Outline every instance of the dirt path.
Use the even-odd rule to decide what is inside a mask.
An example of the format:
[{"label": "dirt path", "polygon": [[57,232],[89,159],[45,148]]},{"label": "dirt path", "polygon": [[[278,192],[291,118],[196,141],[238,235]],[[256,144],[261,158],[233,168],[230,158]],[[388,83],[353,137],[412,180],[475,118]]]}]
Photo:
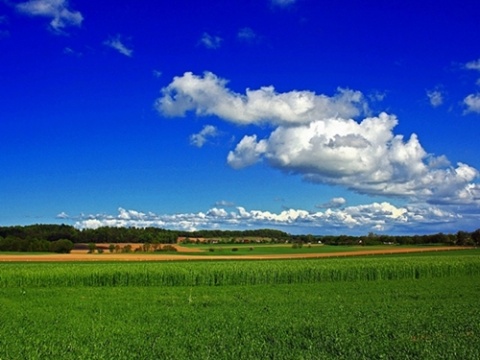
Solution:
[{"label": "dirt path", "polygon": [[30,262],[56,262],[79,261],[163,261],[186,260],[247,260],[286,259],[317,258],[369,255],[408,253],[442,251],[468,249],[468,247],[450,247],[446,246],[440,247],[433,247],[406,248],[397,249],[365,250],[343,252],[323,253],[291,254],[240,255],[234,255],[224,256],[177,254],[166,254],[162,253],[158,254],[154,253],[148,254],[135,253],[127,254],[112,254],[108,253],[100,254],[92,254],[75,252],[70,254],[57,254],[21,255],[17,254],[11,255],[0,254],[0,262],[17,262],[21,261]]}]

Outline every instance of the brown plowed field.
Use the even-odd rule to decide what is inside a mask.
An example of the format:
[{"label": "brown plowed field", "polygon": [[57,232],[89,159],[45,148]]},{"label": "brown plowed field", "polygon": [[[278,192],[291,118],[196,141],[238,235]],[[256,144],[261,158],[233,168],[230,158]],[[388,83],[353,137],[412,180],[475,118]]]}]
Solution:
[{"label": "brown plowed field", "polygon": [[[231,255],[227,256],[219,255],[200,255],[178,254],[152,253],[135,253],[125,254],[119,253],[89,254],[84,251],[74,251],[69,254],[44,254],[34,255],[30,254],[24,255],[14,254],[12,255],[0,254],[0,262],[12,261],[45,262],[87,261],[162,261],[185,260],[244,260],[289,259],[339,257],[352,256],[390,254],[442,251],[466,249],[469,247],[450,247],[446,246],[440,247],[429,247],[371,250],[364,250],[343,252],[321,253],[293,254],[276,254],[254,255]],[[179,251],[197,252],[198,249],[187,248],[176,245]]]}]

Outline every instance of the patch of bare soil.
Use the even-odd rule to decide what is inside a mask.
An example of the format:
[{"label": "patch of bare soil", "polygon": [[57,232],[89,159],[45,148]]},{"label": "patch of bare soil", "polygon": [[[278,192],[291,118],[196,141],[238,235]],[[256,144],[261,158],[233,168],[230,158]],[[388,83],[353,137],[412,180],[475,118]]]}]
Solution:
[{"label": "patch of bare soil", "polygon": [[[224,256],[177,254],[155,253],[118,253],[88,254],[84,250],[80,252],[77,250],[69,254],[43,254],[35,255],[29,254],[25,255],[15,254],[11,255],[5,254],[0,255],[0,262],[14,261],[41,262],[91,261],[167,261],[190,260],[247,260],[286,259],[316,258],[337,257],[389,254],[443,251],[466,249],[470,247],[451,247],[447,246],[439,247],[433,247],[429,247],[371,250],[364,250],[344,252],[324,253],[292,254],[275,254],[253,255],[232,255]],[[201,250],[175,245],[180,252],[201,252]]]}]

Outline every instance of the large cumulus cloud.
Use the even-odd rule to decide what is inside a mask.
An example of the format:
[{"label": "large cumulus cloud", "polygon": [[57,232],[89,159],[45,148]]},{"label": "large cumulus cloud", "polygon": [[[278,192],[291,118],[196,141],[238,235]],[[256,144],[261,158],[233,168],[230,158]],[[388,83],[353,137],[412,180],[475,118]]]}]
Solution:
[{"label": "large cumulus cloud", "polygon": [[256,140],[253,136],[244,137],[233,151],[228,154],[228,162],[235,168],[250,165],[263,158],[271,165],[282,170],[299,174],[309,181],[329,184],[342,185],[361,193],[390,196],[402,196],[423,199],[433,202],[443,202],[447,199],[452,202],[468,203],[479,199],[480,189],[477,184],[472,183],[478,175],[478,171],[472,167],[462,163],[452,167],[444,157],[434,157],[424,150],[415,134],[406,139],[401,135],[395,135],[392,130],[398,121],[394,116],[383,113],[376,117],[369,117],[359,123],[351,119],[332,118],[314,121],[306,125],[291,127],[278,126],[267,139]]}]

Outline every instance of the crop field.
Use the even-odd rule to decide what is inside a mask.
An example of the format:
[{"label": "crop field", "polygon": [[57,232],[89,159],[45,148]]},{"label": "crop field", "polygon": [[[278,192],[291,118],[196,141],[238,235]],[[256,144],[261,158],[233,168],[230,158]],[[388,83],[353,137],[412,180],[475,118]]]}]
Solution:
[{"label": "crop field", "polygon": [[267,245],[261,244],[237,244],[233,245],[229,244],[178,245],[173,245],[174,251],[137,251],[142,249],[142,244],[123,244],[124,246],[131,245],[136,251],[126,253],[122,251],[112,253],[104,250],[109,247],[103,243],[102,253],[91,253],[85,249],[81,250],[76,249],[69,253],[61,254],[50,253],[0,252],[0,262],[10,261],[41,262],[90,261],[155,261],[178,260],[224,260],[279,259],[334,257],[388,254],[453,251],[458,252],[467,249],[474,251],[471,247],[433,245],[393,246],[389,245],[369,246],[336,246],[312,244],[301,247],[295,247],[290,244],[271,244]]},{"label": "crop field", "polygon": [[477,249],[430,254],[351,258],[253,261],[126,262],[0,263],[0,359],[320,359],[480,359],[480,254]]}]

